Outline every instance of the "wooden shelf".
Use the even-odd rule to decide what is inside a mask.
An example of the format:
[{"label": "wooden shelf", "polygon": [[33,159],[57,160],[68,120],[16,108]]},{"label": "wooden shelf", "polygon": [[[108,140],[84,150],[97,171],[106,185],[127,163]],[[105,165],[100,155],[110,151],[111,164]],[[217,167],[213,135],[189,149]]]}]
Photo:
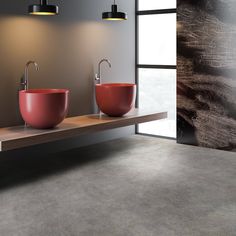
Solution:
[{"label": "wooden shelf", "polygon": [[9,127],[0,129],[0,151],[7,151],[11,150],[45,143],[75,137],[83,134],[87,134],[95,132],[100,131],[128,126],[136,124],[148,122],[167,118],[167,112],[150,112],[142,111],[138,109],[134,109],[134,110],[127,114],[126,116],[117,118],[96,114],[81,116],[74,117],[65,119],[59,126],[54,129],[43,130],[39,130],[28,127],[21,126]]}]

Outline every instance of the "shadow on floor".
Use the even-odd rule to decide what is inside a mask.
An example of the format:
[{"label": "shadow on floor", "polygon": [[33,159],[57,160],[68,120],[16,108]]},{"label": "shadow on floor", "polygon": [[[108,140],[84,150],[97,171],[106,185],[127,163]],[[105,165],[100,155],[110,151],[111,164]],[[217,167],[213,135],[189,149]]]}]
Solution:
[{"label": "shadow on floor", "polygon": [[116,145],[116,141],[113,141],[104,143],[81,148],[58,153],[43,155],[28,154],[24,155],[15,153],[11,156],[7,155],[0,159],[0,192],[9,188],[30,183],[47,177],[51,175],[59,174],[74,168],[79,168],[85,165],[105,160],[113,157],[112,153],[120,151],[120,146],[123,149],[127,148],[130,144],[125,142],[120,141],[123,145]]}]

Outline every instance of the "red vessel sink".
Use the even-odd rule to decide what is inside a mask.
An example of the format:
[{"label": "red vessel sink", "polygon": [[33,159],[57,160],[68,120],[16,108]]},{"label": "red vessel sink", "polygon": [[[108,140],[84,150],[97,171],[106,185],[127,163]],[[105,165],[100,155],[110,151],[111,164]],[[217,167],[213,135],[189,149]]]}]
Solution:
[{"label": "red vessel sink", "polygon": [[20,110],[22,117],[26,123],[34,128],[41,129],[45,129],[52,128],[56,126],[64,120],[67,114],[68,110],[68,100],[69,90],[63,89],[32,89],[28,90],[23,90],[19,92],[19,102]]},{"label": "red vessel sink", "polygon": [[134,109],[136,94],[136,85],[134,84],[120,83],[111,83],[109,84],[100,84],[96,85],[96,98],[97,104],[101,111],[107,115],[109,116],[118,117],[122,116],[129,112],[133,107]]}]

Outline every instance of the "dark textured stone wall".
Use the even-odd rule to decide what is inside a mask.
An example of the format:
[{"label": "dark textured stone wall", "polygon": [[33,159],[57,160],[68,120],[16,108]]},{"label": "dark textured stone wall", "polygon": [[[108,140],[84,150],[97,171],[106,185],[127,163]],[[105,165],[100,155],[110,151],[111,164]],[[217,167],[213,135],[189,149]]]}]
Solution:
[{"label": "dark textured stone wall", "polygon": [[177,25],[178,31],[178,58],[177,63],[178,73],[178,83],[177,87],[178,93],[178,118],[178,127],[177,138],[179,143],[191,144],[206,147],[234,151],[236,150],[236,0],[178,0],[178,21]]}]

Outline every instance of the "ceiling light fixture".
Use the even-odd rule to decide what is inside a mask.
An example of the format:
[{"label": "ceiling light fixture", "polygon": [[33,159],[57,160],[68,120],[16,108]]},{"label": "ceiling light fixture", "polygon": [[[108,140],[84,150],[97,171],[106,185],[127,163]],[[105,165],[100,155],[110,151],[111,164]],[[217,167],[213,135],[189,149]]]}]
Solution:
[{"label": "ceiling light fixture", "polygon": [[28,10],[29,14],[34,15],[44,15],[42,16],[49,15],[58,15],[59,13],[59,7],[55,5],[50,5],[48,4],[48,0],[40,0],[40,4],[32,5],[29,6]]},{"label": "ceiling light fixture", "polygon": [[114,3],[111,8],[112,11],[110,12],[104,12],[102,15],[103,20],[118,21],[127,20],[128,18],[126,13],[122,12],[118,12],[118,8],[116,4],[115,0],[114,1]]}]

